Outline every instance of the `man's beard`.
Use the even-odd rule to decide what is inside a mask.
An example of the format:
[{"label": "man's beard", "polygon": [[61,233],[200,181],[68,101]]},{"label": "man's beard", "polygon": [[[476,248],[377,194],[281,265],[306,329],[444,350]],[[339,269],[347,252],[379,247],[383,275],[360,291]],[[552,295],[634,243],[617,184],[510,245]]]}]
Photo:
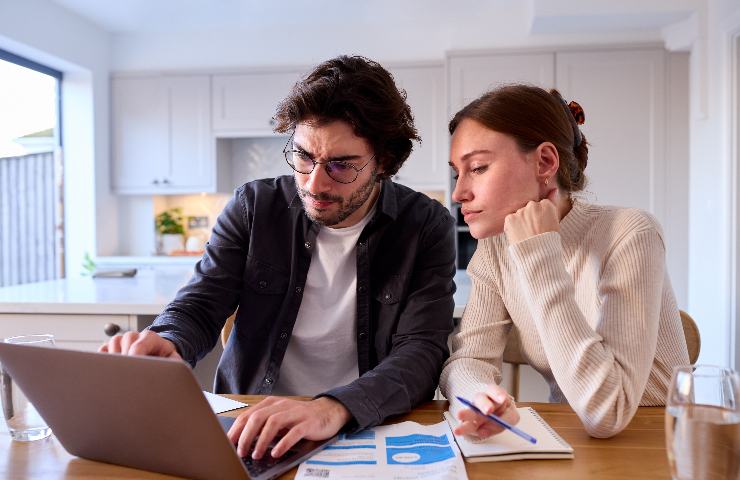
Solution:
[{"label": "man's beard", "polygon": [[[376,182],[377,174],[374,171],[366,183],[352,193],[347,200],[340,196],[336,196],[325,193],[314,195],[303,189],[298,188],[298,193],[304,206],[304,210],[309,219],[318,224],[325,226],[332,226],[341,223],[364,204],[371,195]],[[338,203],[338,208],[335,213],[323,212],[318,212],[318,216],[311,213],[306,206],[305,198],[307,197],[320,201],[330,201]]]}]

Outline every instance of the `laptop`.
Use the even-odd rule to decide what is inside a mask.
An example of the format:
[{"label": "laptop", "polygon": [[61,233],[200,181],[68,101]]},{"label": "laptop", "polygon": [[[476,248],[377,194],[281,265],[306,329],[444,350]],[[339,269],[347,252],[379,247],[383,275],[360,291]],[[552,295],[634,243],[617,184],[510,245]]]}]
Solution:
[{"label": "laptop", "polygon": [[302,440],[281,458],[273,459],[268,453],[260,461],[239,457],[225,433],[233,422],[231,418],[215,416],[188,365],[178,360],[153,357],[139,357],[0,343],[0,362],[35,406],[61,444],[70,454],[92,460],[195,479],[211,479],[216,478],[265,480],[277,477],[337,438],[316,442]]}]

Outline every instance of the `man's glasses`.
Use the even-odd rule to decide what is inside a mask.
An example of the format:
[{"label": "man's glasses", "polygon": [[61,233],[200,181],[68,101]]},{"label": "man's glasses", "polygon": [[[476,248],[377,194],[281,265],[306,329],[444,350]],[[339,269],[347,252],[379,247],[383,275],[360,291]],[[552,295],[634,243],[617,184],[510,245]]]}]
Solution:
[{"label": "man's glasses", "polygon": [[317,165],[323,165],[330,178],[337,182],[345,184],[351,183],[355,181],[363,169],[371,162],[375,155],[370,158],[366,164],[359,168],[347,162],[338,160],[334,160],[326,162],[319,162],[312,159],[307,152],[288,148],[293,138],[292,134],[283,151],[286,161],[291,168],[295,171],[302,174],[311,174]]}]

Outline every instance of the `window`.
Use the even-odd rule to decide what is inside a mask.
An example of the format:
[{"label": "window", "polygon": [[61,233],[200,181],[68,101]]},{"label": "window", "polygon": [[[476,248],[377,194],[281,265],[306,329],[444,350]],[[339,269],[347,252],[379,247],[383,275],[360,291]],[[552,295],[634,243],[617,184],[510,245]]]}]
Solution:
[{"label": "window", "polygon": [[59,278],[63,274],[62,181],[60,115],[62,73],[0,49],[0,287]]}]

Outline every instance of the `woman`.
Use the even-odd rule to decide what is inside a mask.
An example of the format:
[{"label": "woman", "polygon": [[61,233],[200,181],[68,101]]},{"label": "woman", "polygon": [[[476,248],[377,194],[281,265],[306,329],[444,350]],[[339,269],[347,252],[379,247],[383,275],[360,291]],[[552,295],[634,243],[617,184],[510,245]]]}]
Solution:
[{"label": "woman", "polygon": [[611,437],[627,426],[638,406],[663,405],[673,366],[690,363],[678,310],[665,266],[665,249],[661,230],[654,217],[637,209],[600,206],[587,203],[572,195],[584,188],[589,145],[577,125],[585,120],[582,109],[574,101],[568,106],[557,91],[522,85],[511,85],[491,91],[464,107],[451,121],[451,165],[457,174],[453,199],[461,204],[461,212],[479,244],[467,270],[473,287],[459,330],[452,343],[453,351],[442,372],[441,387],[461,422],[456,432],[485,438],[500,431],[499,427],[456,403],[456,395],[469,398],[482,410],[516,423],[518,419],[513,400],[500,385],[503,351],[512,328],[519,333],[524,357],[548,381],[553,402],[568,402],[593,437]]}]

